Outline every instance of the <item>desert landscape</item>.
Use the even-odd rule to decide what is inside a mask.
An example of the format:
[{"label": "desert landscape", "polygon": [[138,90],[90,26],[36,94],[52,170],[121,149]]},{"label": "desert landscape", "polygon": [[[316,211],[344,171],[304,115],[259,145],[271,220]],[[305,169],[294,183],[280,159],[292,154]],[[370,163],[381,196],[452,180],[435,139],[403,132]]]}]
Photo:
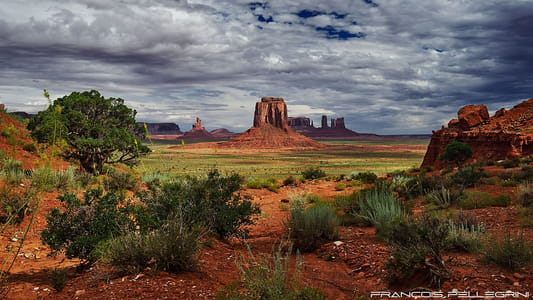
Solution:
[{"label": "desert landscape", "polygon": [[[351,299],[437,298],[496,297],[529,298],[533,281],[532,172],[533,98],[490,117],[485,106],[468,106],[459,110],[457,119],[451,121],[448,127],[433,132],[432,140],[408,138],[315,141],[288,127],[287,106],[282,98],[265,97],[256,103],[253,127],[228,141],[187,143],[146,139],[143,143],[152,149],[135,166],[119,165],[91,173],[63,153],[60,143],[37,143],[33,138],[44,124],[32,123],[46,117],[39,115],[31,119],[27,130],[23,120],[7,113],[3,106],[1,114],[1,167],[2,267],[0,291],[6,299]],[[188,201],[198,196],[225,202],[226,218],[237,218],[222,227],[215,223],[200,223],[190,228],[194,219],[181,219],[180,233],[173,237],[193,238],[166,245],[161,234],[178,211],[183,213]],[[155,218],[153,209],[162,210],[165,218],[146,225],[140,218]],[[101,232],[116,227],[122,213],[128,221],[107,237]],[[224,193],[202,191],[212,184],[213,179]],[[102,212],[97,206],[111,199],[116,200]],[[205,131],[198,119],[192,131]],[[150,237],[151,246],[133,237]],[[158,252],[141,252],[159,244]],[[69,106],[65,100],[62,112],[66,114]],[[80,234],[93,241],[86,245]],[[200,209],[210,211],[209,205]],[[133,229],[125,227],[130,221]]]}]

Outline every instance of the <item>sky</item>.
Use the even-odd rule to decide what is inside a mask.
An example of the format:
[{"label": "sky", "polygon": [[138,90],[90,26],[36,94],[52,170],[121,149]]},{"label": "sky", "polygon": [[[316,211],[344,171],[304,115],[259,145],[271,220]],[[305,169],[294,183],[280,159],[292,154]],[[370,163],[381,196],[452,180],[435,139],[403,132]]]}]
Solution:
[{"label": "sky", "polygon": [[19,0],[3,2],[0,8],[0,103],[4,103],[9,111],[37,112],[48,107],[42,91],[47,88],[53,100],[76,91],[97,89],[106,97],[123,98],[128,106],[138,111],[137,119],[146,122],[174,122],[187,131],[199,116],[207,129],[224,128],[240,133],[252,126],[254,105],[262,96],[283,97],[288,105],[289,117],[308,116],[320,125],[320,116],[344,117],[347,127],[358,132],[385,134],[430,134],[453,118],[460,107],[469,104],[485,104],[492,113],[502,107],[509,108],[533,96],[533,0],[290,0],[249,1],[197,0]]}]

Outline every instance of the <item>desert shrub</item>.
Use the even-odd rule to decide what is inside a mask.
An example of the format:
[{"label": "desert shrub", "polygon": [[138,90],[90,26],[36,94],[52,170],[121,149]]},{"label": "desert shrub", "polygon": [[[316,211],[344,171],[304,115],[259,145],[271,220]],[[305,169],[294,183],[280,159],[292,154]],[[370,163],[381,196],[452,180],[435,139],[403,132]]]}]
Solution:
[{"label": "desert shrub", "polygon": [[507,178],[509,179],[504,179],[500,181],[500,185],[504,187],[512,187],[517,186],[518,183],[513,179],[511,178]]},{"label": "desert shrub", "polygon": [[507,268],[512,270],[516,270],[520,268],[529,266],[533,264],[533,243],[530,241],[522,234],[515,236],[510,235],[508,232],[504,237],[500,238],[490,237],[492,238],[487,239],[482,251],[486,260]]},{"label": "desert shrub", "polygon": [[2,162],[2,166],[0,174],[4,177],[6,184],[20,184],[26,177],[23,169],[22,168],[22,164],[20,161],[13,159],[7,159]]},{"label": "desert shrub", "polygon": [[354,172],[349,175],[350,180],[358,180],[366,184],[371,184],[375,183],[377,179],[377,175],[375,173],[371,172],[362,172],[356,173]]},{"label": "desert shrub", "polygon": [[197,259],[196,255],[200,245],[200,238],[204,235],[200,227],[192,227],[185,223],[183,216],[186,211],[181,211],[178,215],[171,217],[165,225],[151,232],[145,233],[135,232],[131,231],[112,239],[105,243],[100,247],[101,255],[105,261],[126,271],[137,273],[147,267],[158,270],[174,273],[185,271],[193,270],[197,263]]},{"label": "desert shrub", "polygon": [[139,194],[140,200],[145,203],[146,214],[141,219],[141,227],[146,229],[157,228],[163,224],[173,215],[180,206],[185,206],[188,214],[184,216],[187,224],[204,226],[213,232],[221,238],[226,238],[230,236],[245,234],[246,230],[242,227],[253,223],[253,217],[260,212],[259,207],[253,203],[249,197],[242,197],[239,192],[244,179],[236,173],[223,177],[217,170],[213,170],[205,177],[189,177],[166,183],[159,189]]},{"label": "desert shrub", "polygon": [[283,180],[283,186],[287,186],[296,185],[298,184],[298,181],[296,177],[292,175],[289,176]]},{"label": "desert shrub", "polygon": [[306,209],[304,201],[291,201],[290,216],[286,223],[286,227],[290,234],[296,248],[303,252],[313,251],[319,246],[328,241],[331,241],[337,238],[337,231],[338,219],[334,209],[327,204],[322,202],[316,203]]},{"label": "desert shrub", "polygon": [[141,181],[145,183],[148,187],[150,189],[155,189],[161,187],[161,185],[171,180],[170,176],[166,175],[167,174],[162,174],[159,172],[154,172],[145,174],[141,177]]},{"label": "desert shrub", "polygon": [[474,209],[490,207],[497,206],[508,206],[511,201],[511,196],[504,194],[500,194],[494,197],[489,194],[485,192],[473,191],[465,191],[463,197],[459,200],[458,204],[459,208],[464,209]]},{"label": "desert shrub", "polygon": [[533,167],[526,165],[527,166],[523,166],[520,171],[516,172],[513,172],[512,178],[516,181],[520,182],[523,181],[532,181],[533,179]]},{"label": "desert shrub", "polygon": [[452,175],[452,179],[456,184],[460,185],[465,188],[470,187],[472,187],[479,183],[481,179],[485,174],[482,169],[477,169],[472,166],[467,166],[460,169],[454,174]]},{"label": "desert shrub", "polygon": [[90,185],[95,183],[95,179],[94,175],[88,172],[81,170],[82,171],[79,170],[75,172],[75,178],[78,183],[83,187],[86,187]]},{"label": "desert shrub", "polygon": [[458,141],[453,141],[445,147],[444,152],[439,156],[439,160],[450,162],[454,162],[458,166],[468,159],[472,157],[472,152],[471,148],[468,144]]},{"label": "desert shrub", "polygon": [[343,183],[339,183],[337,184],[336,184],[334,188],[335,188],[336,191],[341,191],[345,190],[347,186],[345,186],[347,185]]},{"label": "desert shrub", "polygon": [[521,205],[525,207],[533,207],[533,182],[524,182],[518,186],[516,196]]},{"label": "desert shrub", "polygon": [[448,208],[452,203],[456,202],[456,200],[452,198],[452,195],[449,190],[444,187],[441,187],[441,189],[432,191],[428,194],[426,198],[428,202],[433,204],[440,208]]},{"label": "desert shrub", "polygon": [[321,169],[317,167],[310,167],[303,171],[302,174],[303,178],[307,180],[311,180],[323,178],[327,176],[326,172]]},{"label": "desert shrub", "polygon": [[38,151],[38,148],[36,143],[34,142],[27,142],[29,143],[25,143],[22,147],[22,149],[28,152],[35,153],[39,152]]},{"label": "desert shrub", "polygon": [[390,282],[395,283],[402,282],[411,279],[415,274],[420,273],[424,274],[427,282],[430,286],[439,287],[441,283],[450,277],[449,272],[445,265],[442,256],[442,252],[447,248],[447,239],[449,232],[448,224],[429,214],[423,214],[419,220],[412,219],[404,220],[397,224],[393,229],[389,241],[392,246],[392,256],[388,261],[385,266]]},{"label": "desert shrub", "polygon": [[72,167],[70,165],[67,169],[60,171],[56,173],[56,183],[55,187],[58,189],[64,190],[73,189],[77,187],[78,183],[76,174],[76,170]]},{"label": "desert shrub", "polygon": [[451,249],[466,251],[472,253],[476,253],[480,251],[482,247],[484,236],[485,231],[485,227],[481,224],[477,223],[474,224],[470,221],[464,222],[461,217],[457,218],[457,217],[453,220],[449,220],[448,226],[450,227],[448,229],[449,233],[447,239],[447,247]]},{"label": "desert shrub", "polygon": [[359,215],[370,222],[376,229],[377,235],[386,240],[390,237],[391,231],[394,226],[404,218],[405,214],[400,202],[396,198],[390,190],[386,189],[378,189],[361,193],[361,199],[359,203],[360,208]]},{"label": "desert shrub", "polygon": [[18,133],[18,132],[14,125],[12,123],[7,126],[3,127],[0,131],[0,136],[6,137],[7,138],[12,137]]},{"label": "desert shrub", "polygon": [[137,180],[133,174],[127,172],[123,172],[115,169],[109,169],[103,183],[106,190],[132,190],[136,189],[137,184]]},{"label": "desert shrub", "polygon": [[92,189],[85,192],[84,199],[78,199],[75,194],[67,193],[60,196],[57,198],[66,205],[66,210],[62,211],[58,208],[54,208],[47,217],[47,227],[42,231],[41,238],[44,243],[50,246],[53,251],[65,250],[66,258],[72,258],[76,257],[81,259],[83,264],[91,264],[98,258],[94,251],[99,243],[119,234],[121,230],[132,227],[133,223],[128,214],[128,207],[125,205],[123,196],[111,191],[106,194],[100,189]]},{"label": "desert shrub", "polygon": [[498,177],[502,180],[512,179],[513,175],[513,172],[509,171],[503,171],[498,174]]},{"label": "desert shrub", "polygon": [[61,292],[64,288],[66,285],[68,279],[68,275],[66,270],[62,269],[54,269],[51,273],[50,277],[51,285],[57,292]]},{"label": "desert shrub", "polygon": [[287,300],[321,300],[326,299],[325,295],[318,290],[309,286],[300,283],[299,276],[302,270],[303,265],[300,256],[297,256],[296,269],[291,277],[289,273],[289,267],[291,260],[292,247],[286,247],[282,242],[278,247],[276,251],[273,250],[271,256],[265,255],[257,256],[249,251],[249,258],[242,257],[235,263],[241,274],[243,288],[239,289],[237,285],[229,285],[218,292],[215,299],[225,299],[229,300],[234,299],[244,299],[253,300],[258,299]]},{"label": "desert shrub", "polygon": [[32,177],[32,186],[39,190],[44,191],[50,191],[54,190],[56,185],[58,181],[58,178],[55,171],[51,167],[47,166],[43,166],[33,170]]},{"label": "desert shrub", "polygon": [[0,224],[8,225],[14,223],[21,223],[25,217],[32,210],[33,202],[36,192],[30,188],[19,188],[15,189],[8,185],[3,185],[0,189]]},{"label": "desert shrub", "polygon": [[498,164],[502,166],[506,169],[509,168],[515,168],[519,166],[520,164],[520,159],[518,158],[514,158],[510,159],[507,159]]},{"label": "desert shrub", "polygon": [[265,188],[273,192],[279,192],[279,188],[278,181],[276,178],[271,177],[271,178],[264,179],[256,178],[248,179],[246,183],[247,188],[254,189],[260,189]]},{"label": "desert shrub", "polygon": [[448,166],[446,167],[440,171],[440,175],[442,176],[452,173],[454,168],[452,166]]}]

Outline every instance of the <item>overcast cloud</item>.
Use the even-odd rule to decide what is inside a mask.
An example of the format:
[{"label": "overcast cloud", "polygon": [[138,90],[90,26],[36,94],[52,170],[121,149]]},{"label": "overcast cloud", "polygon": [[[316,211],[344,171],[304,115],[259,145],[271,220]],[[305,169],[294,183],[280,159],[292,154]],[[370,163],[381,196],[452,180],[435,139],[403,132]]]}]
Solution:
[{"label": "overcast cloud", "polygon": [[345,118],[347,127],[358,132],[427,134],[448,122],[462,105],[485,103],[492,112],[501,107],[510,107],[533,96],[533,0],[427,0],[330,0],[256,1],[186,0],[84,0],[80,1],[23,0],[4,2],[0,8],[0,101],[11,111],[37,112],[48,106],[41,90],[48,89],[54,99],[75,91],[98,89],[105,97],[120,97],[137,110],[139,121],[174,122],[187,131],[198,115],[209,129],[224,127],[234,131],[243,131],[252,125],[254,104],[262,96],[280,96],[286,99],[290,116],[309,116],[318,124],[321,114]]}]

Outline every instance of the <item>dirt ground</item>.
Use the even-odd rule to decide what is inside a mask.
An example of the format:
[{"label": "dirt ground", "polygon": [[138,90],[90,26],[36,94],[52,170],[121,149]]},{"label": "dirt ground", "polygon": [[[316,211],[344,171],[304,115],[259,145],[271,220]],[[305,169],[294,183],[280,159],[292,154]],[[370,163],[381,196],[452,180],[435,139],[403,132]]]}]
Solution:
[{"label": "dirt ground", "polygon": [[[261,205],[262,212],[253,226],[247,239],[232,239],[225,243],[215,240],[206,242],[199,255],[199,266],[197,271],[180,274],[172,274],[147,270],[137,274],[122,276],[104,266],[95,266],[78,274],[75,267],[79,261],[47,256],[50,250],[40,242],[40,232],[45,226],[46,212],[60,203],[55,199],[57,193],[46,194],[32,227],[8,277],[9,299],[212,299],[220,288],[239,280],[239,272],[235,264],[237,258],[248,255],[248,245],[254,254],[264,253],[269,254],[286,236],[283,223],[288,213],[283,201],[296,188],[284,187],[277,194],[266,190],[247,190],[243,192],[252,196],[255,202]],[[304,265],[301,274],[301,279],[306,283],[319,289],[327,294],[328,299],[352,299],[356,297],[369,298],[371,291],[392,291],[386,281],[384,265],[390,254],[388,246],[376,238],[373,227],[340,227],[339,243],[326,243],[314,252],[302,255]],[[496,291],[533,292],[533,272],[531,268],[514,272],[481,261],[481,255],[450,252],[445,254],[445,261],[453,277],[442,285],[442,291],[458,291],[479,292]],[[533,233],[531,228],[520,227],[515,206],[471,210],[488,228],[489,233],[522,232],[531,240]],[[1,260],[12,257],[29,218],[19,226],[5,231],[0,238],[2,246]],[[317,181],[301,185],[296,189],[318,194],[325,198],[351,192],[350,188],[344,191],[335,191],[334,186],[337,182]],[[51,274],[54,269],[68,270],[68,280],[64,289],[60,293],[53,290],[51,282]],[[396,288],[397,292],[416,288],[416,281]]]}]

